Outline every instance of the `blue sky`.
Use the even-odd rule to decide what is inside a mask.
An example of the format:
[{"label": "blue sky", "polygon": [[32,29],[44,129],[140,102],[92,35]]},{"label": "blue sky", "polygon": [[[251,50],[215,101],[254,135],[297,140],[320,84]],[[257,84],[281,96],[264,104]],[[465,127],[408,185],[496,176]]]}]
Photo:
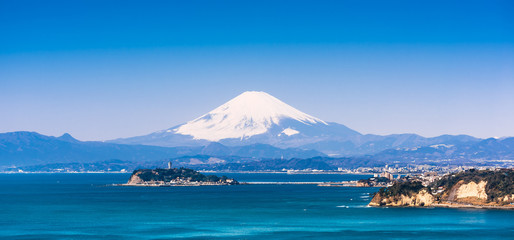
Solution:
[{"label": "blue sky", "polygon": [[139,135],[170,127],[195,118],[247,90],[266,91],[298,109],[327,121],[342,123],[362,133],[388,134],[409,132],[429,136],[444,134],[468,134],[479,137],[514,136],[514,3],[510,1],[425,1],[123,1],[0,1],[0,132],[27,130],[52,135],[68,132],[82,140],[101,140]]}]

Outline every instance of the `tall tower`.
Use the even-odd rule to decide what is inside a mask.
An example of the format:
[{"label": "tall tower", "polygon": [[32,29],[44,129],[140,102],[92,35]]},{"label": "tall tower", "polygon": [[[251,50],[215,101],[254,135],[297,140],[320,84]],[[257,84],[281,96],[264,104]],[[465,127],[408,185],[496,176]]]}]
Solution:
[{"label": "tall tower", "polygon": [[171,169],[172,167],[172,163],[170,160],[168,163],[168,169]]}]

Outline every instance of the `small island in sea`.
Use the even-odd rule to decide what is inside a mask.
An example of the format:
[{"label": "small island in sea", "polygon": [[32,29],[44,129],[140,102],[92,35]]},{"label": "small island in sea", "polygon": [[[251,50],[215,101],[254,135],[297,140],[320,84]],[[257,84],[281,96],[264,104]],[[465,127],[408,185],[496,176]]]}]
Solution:
[{"label": "small island in sea", "polygon": [[436,176],[412,177],[406,177],[394,182],[392,186],[385,188],[381,188],[374,196],[368,206],[378,206],[437,207],[461,207],[484,208],[499,208],[514,209],[514,169],[482,170],[477,170],[471,169],[458,173],[445,175],[441,177]]},{"label": "small island in sea", "polygon": [[159,168],[155,169],[140,169],[133,172],[128,182],[123,185],[128,186],[192,186],[215,185],[238,185],[239,183],[237,180],[229,178],[225,176],[220,177],[213,175],[205,175],[192,169],[184,168],[170,168],[166,169]]}]

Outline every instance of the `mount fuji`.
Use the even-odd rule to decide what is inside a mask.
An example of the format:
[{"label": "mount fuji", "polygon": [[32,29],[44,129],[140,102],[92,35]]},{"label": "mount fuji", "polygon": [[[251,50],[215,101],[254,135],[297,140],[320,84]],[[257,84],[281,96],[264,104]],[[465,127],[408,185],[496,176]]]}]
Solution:
[{"label": "mount fuji", "polygon": [[202,139],[212,141],[219,141],[223,139],[237,139],[244,140],[259,135],[271,132],[273,135],[289,137],[301,133],[294,128],[304,126],[329,125],[322,120],[311,116],[300,111],[288,105],[276,98],[264,92],[245,92],[208,113],[192,121],[191,121],[172,130],[176,133],[191,136],[195,139]]},{"label": "mount fuji", "polygon": [[369,154],[376,153],[390,148],[415,147],[437,144],[454,144],[463,142],[478,141],[479,139],[464,135],[455,136],[445,135],[433,138],[425,138],[415,134],[401,134],[382,136],[369,134],[364,135],[341,124],[325,121],[302,112],[265,92],[253,91],[247,91],[234,98],[215,109],[189,122],[167,129],[155,132],[147,135],[128,138],[111,140],[110,142],[124,144],[137,144],[169,147],[182,146],[201,146],[216,142],[229,146],[239,146],[255,144],[267,144],[282,148],[295,148],[316,150],[332,156],[343,156]]}]

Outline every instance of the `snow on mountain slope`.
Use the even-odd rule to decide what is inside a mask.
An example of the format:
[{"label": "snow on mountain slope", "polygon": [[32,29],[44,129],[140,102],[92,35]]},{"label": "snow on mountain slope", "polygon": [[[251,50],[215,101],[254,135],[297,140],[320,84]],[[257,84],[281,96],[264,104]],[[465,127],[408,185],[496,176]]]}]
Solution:
[{"label": "snow on mountain slope", "polygon": [[[210,112],[184,124],[146,135],[122,139],[116,139],[109,142],[125,144],[138,144],[170,147],[181,146],[205,146],[213,142],[217,142],[227,146],[240,146],[256,144],[266,144],[280,148],[295,148],[316,150],[331,155],[347,156],[377,153],[387,149],[396,148],[412,148],[437,144],[454,145],[467,142],[474,142],[480,140],[469,136],[455,136],[445,135],[433,138],[427,138],[414,134],[396,134],[384,136],[370,134],[364,135],[341,124],[330,122],[326,122],[302,112],[290,106],[276,98],[264,92],[249,91],[243,93]],[[336,111],[344,111],[343,108]]]},{"label": "snow on mountain slope", "polygon": [[[324,121],[304,113],[294,108],[274,97],[264,92],[248,91],[243,93],[212,111],[198,118],[176,128],[172,130],[179,134],[193,136],[194,139],[201,139],[211,141],[218,141],[222,139],[235,138],[244,139],[267,132],[273,125],[278,125],[283,119],[295,120],[306,125],[322,124],[329,125]],[[297,134],[298,131],[291,129],[284,129],[284,134],[289,135]]]},{"label": "snow on mountain slope", "polygon": [[299,133],[300,132],[291,128],[287,128],[283,130],[278,136],[281,136],[281,134],[284,134],[288,136],[291,136]]}]

